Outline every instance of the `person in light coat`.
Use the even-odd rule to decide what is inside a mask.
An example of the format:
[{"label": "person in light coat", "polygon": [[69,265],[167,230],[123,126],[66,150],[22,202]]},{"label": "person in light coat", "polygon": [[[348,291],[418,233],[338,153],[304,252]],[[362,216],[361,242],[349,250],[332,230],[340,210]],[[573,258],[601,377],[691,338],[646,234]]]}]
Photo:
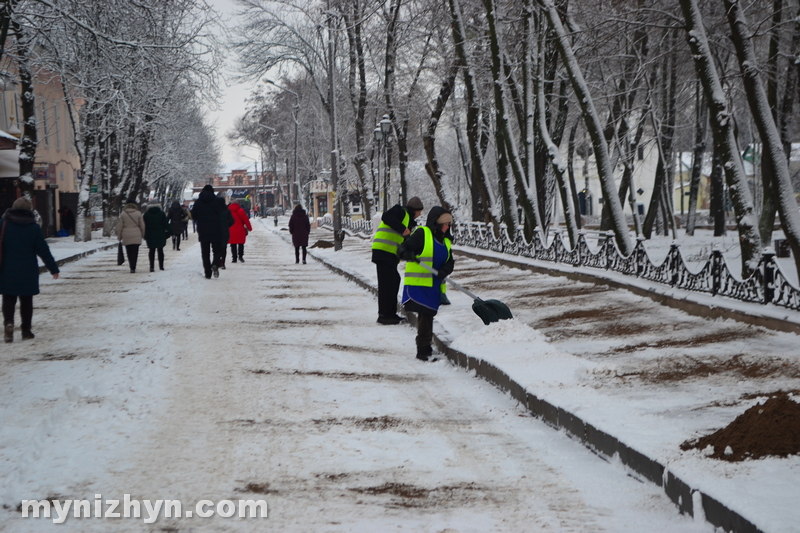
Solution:
[{"label": "person in light coat", "polygon": [[139,250],[145,234],[145,222],[139,207],[135,202],[131,201],[126,204],[117,222],[116,232],[118,239],[124,245],[131,273],[135,273]]}]

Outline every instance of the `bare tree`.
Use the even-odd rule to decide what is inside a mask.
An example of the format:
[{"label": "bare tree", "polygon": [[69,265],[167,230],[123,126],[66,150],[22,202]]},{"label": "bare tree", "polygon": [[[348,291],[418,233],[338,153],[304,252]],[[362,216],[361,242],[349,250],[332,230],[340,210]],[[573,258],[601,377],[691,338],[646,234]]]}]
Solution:
[{"label": "bare tree", "polygon": [[736,215],[741,247],[742,275],[749,276],[757,267],[760,257],[761,240],[757,229],[752,199],[734,134],[734,122],[714,64],[701,14],[696,0],[679,0],[684,17],[688,43],[692,52],[697,73],[704,90],[709,108],[709,115],[716,148],[718,149]]}]

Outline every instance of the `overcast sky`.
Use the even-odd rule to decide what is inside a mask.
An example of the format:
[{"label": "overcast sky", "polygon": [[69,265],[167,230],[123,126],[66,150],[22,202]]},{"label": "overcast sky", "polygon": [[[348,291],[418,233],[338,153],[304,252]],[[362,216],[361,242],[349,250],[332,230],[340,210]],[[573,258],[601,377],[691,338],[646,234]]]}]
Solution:
[{"label": "overcast sky", "polygon": [[[251,94],[252,84],[235,84],[228,79],[229,86],[223,81],[220,109],[208,112],[209,121],[215,124],[217,134],[222,151],[222,164],[248,160],[248,156],[254,159],[258,154],[257,150],[245,147],[240,149],[230,144],[226,139],[226,135],[232,128],[236,119],[244,113],[244,101]],[[223,22],[232,27],[232,17],[237,8],[233,0],[206,0],[223,16]],[[231,54],[224,63],[227,65],[235,65],[235,58]],[[226,70],[225,77],[230,79],[236,72]]]}]

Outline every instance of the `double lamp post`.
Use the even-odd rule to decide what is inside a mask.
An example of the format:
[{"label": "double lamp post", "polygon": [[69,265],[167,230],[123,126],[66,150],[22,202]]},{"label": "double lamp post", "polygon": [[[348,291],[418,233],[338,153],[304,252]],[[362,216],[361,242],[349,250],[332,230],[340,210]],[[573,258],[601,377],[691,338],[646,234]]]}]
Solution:
[{"label": "double lamp post", "polygon": [[[381,148],[385,157],[384,173],[382,181],[382,194],[379,198],[382,198],[382,212],[388,211],[389,197],[389,168],[391,164],[391,158],[388,148],[392,127],[392,123],[388,115],[384,114],[382,119],[376,126],[373,132],[374,139],[378,147],[378,176],[380,180]],[[376,190],[375,181],[373,177],[373,191]]]}]

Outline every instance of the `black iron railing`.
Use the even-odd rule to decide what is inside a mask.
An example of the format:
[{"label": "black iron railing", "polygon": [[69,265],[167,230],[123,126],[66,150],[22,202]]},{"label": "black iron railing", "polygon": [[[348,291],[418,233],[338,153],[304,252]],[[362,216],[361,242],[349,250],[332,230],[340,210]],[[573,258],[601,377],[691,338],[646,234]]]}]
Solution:
[{"label": "black iron railing", "polygon": [[[615,244],[613,232],[601,232],[593,236],[581,233],[576,247],[572,250],[564,241],[560,232],[556,232],[548,245],[542,241],[541,234],[537,232],[531,242],[527,242],[521,228],[517,231],[513,239],[502,228],[500,237],[495,237],[490,225],[479,222],[455,223],[452,229],[455,244],[507,254],[576,266],[609,270],[690,291],[723,296],[747,302],[776,305],[795,310],[800,310],[800,290],[789,281],[776,261],[774,252],[764,251],[755,272],[748,278],[741,280],[732,274],[720,250],[712,251],[711,256],[697,272],[690,270],[681,254],[679,244],[672,244],[665,260],[657,265],[650,260],[644,245],[644,239],[639,239],[632,254],[626,257],[621,254]],[[343,216],[342,227],[355,233],[372,234],[372,221],[362,219],[355,222]],[[328,217],[322,220],[323,225],[332,226],[332,220]],[[589,240],[596,241],[595,250],[590,247]]]}]

